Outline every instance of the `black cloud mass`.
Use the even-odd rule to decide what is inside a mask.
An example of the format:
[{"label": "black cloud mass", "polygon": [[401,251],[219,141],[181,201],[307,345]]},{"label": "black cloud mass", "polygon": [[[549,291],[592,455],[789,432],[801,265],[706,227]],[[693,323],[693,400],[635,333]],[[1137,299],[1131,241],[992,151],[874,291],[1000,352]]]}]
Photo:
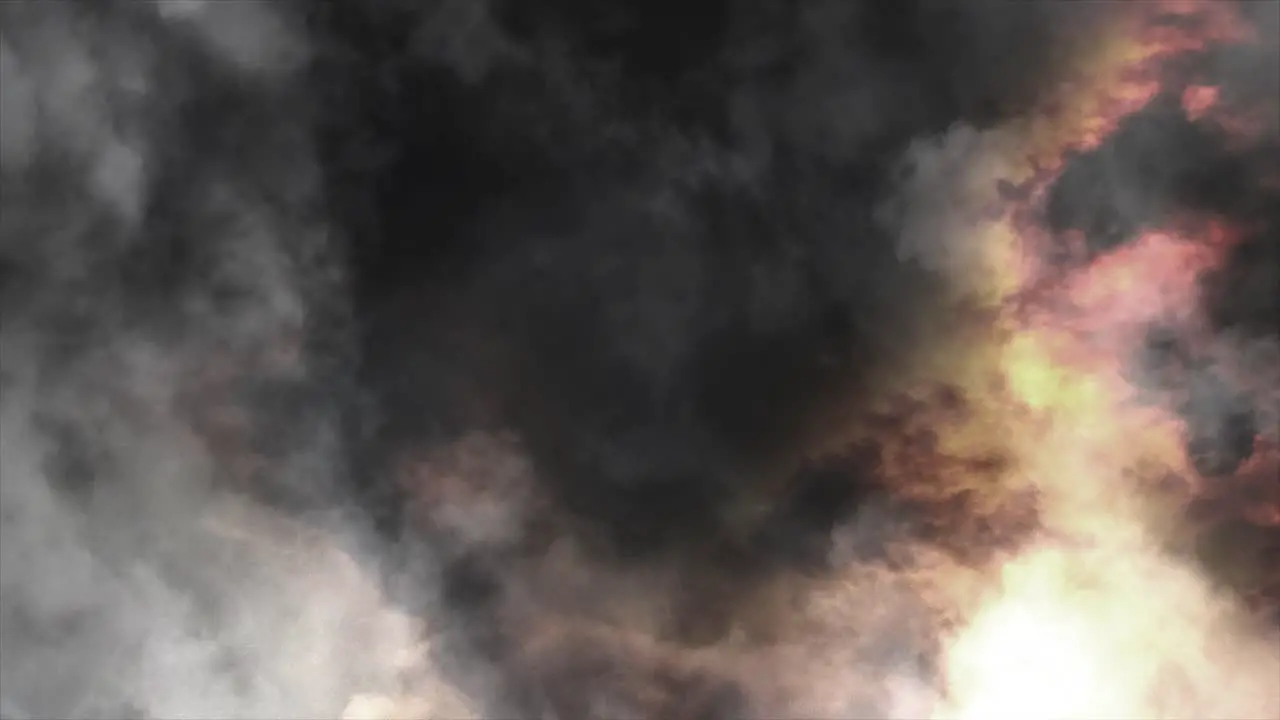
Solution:
[{"label": "black cloud mass", "polygon": [[[1084,51],[1116,12],[1113,3],[783,0],[338,0],[208,2],[0,4],[0,466],[4,470],[0,684],[4,717],[336,717],[355,693],[430,695],[432,716],[728,718],[779,713],[786,691],[758,687],[760,671],[708,657],[725,644],[771,642],[788,633],[788,602],[832,563],[833,530],[877,502],[876,452],[840,436],[884,378],[929,350],[961,299],[953,277],[905,257],[882,209],[902,190],[902,157],[918,142],[960,126],[988,130],[1025,115],[1055,88],[1064,62]],[[1256,179],[1280,176],[1280,148],[1273,139],[1245,150],[1185,115],[1175,93],[1132,115],[1099,149],[1072,159],[1045,201],[1048,228],[1082,232],[1098,253],[1185,208],[1239,218],[1250,234],[1206,286],[1212,321],[1222,330],[1264,340],[1276,334],[1277,189]],[[1270,407],[1153,329],[1149,364],[1178,363],[1194,387],[1184,408],[1203,473],[1230,472],[1249,456]],[[1220,85],[1226,102],[1280,94],[1280,77],[1259,50],[1218,49],[1186,60],[1186,80]],[[928,642],[898,640],[889,663],[930,676]],[[1267,3],[1247,3],[1252,23],[1274,33]],[[844,712],[884,713],[873,698]],[[873,538],[853,550],[880,553]]]}]

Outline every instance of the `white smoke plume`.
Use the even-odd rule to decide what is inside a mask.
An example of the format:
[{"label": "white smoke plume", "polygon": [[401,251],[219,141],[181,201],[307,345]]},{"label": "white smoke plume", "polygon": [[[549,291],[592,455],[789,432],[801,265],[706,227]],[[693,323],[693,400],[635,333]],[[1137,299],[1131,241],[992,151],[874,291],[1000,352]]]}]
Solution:
[{"label": "white smoke plume", "polygon": [[[341,281],[317,206],[314,158],[303,140],[307,106],[297,73],[308,47],[283,13],[266,3],[166,3],[109,8],[67,3],[7,3],[0,11],[0,294],[0,654],[4,717],[337,717],[357,692],[398,693],[411,683],[417,695],[437,702],[428,712],[465,716],[429,666],[419,606],[411,613],[385,599],[364,529],[338,512],[296,521],[258,499],[274,487],[290,497],[341,504],[337,480],[344,471],[336,390],[323,378],[341,350]],[[193,117],[188,106],[215,92],[221,82],[222,96]]]}]

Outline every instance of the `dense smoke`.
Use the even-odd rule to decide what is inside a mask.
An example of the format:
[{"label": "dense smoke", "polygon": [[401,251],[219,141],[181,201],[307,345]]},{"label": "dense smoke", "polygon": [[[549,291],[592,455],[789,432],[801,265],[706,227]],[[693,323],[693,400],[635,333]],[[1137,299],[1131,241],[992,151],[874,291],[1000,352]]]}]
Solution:
[{"label": "dense smoke", "polygon": [[[919,418],[980,412],[949,388],[898,398],[913,382],[954,379],[970,324],[982,322],[990,259],[958,229],[982,224],[1023,144],[1024,121],[1065,79],[1065,68],[1123,15],[1120,3],[811,2],[620,0],[222,3],[11,3],[0,5],[0,587],[3,717],[156,717],[515,716],[600,717],[927,716],[943,693],[940,629],[959,623],[933,605],[957,583],[982,584],[974,553],[1026,538],[1035,513],[1001,498],[1011,531],[985,525],[974,494],[950,526],[901,485],[945,484],[951,472],[1000,474],[1010,460],[980,446],[929,471],[910,469],[939,445]],[[1276,232],[1277,122],[1258,97],[1277,97],[1275,6],[1257,2],[1244,9],[1264,42],[1188,58],[1168,87],[1094,151],[1076,156],[1048,193],[1043,223],[1057,235],[1082,234],[1099,255],[1184,212],[1229,216],[1249,233],[1203,289],[1214,341],[1196,344],[1157,323],[1132,363],[1135,381],[1187,418],[1190,451],[1205,476],[1232,474],[1280,427],[1275,298]],[[1162,582],[1181,593],[1171,615],[1238,637],[1192,562],[1169,564],[1151,544],[1102,564],[1107,581],[1136,570],[1123,602]],[[1187,113],[1179,87],[1217,85],[1224,105],[1247,107],[1260,128],[1248,145]],[[1246,681],[1275,659],[1251,645]],[[1112,655],[1140,654],[1137,635],[1116,641]],[[987,639],[981,617],[956,656]],[[1217,634],[1204,647],[1239,660]]]},{"label": "dense smoke", "polygon": [[2,10],[3,226],[0,230],[0,280],[3,284],[0,425],[3,513],[0,683],[6,717],[337,717],[354,691],[394,692],[412,673],[426,635],[421,620],[390,606],[375,575],[364,524],[343,511],[348,457],[342,427],[351,344],[343,273],[323,211],[312,142],[310,93],[300,84],[309,41],[266,4],[230,3],[207,7],[6,3]]}]

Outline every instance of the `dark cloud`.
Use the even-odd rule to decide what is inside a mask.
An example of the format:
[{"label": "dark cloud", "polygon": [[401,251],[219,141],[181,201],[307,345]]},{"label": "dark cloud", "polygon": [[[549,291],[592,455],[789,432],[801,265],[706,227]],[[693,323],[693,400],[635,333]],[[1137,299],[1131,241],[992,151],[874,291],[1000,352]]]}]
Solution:
[{"label": "dark cloud", "polygon": [[[931,348],[958,294],[952,264],[929,244],[949,216],[896,201],[952,193],[973,148],[1000,142],[1000,128],[1035,105],[1119,3],[831,1],[308,2],[244,3],[7,4],[1,11],[0,319],[3,324],[5,701],[41,715],[332,714],[356,691],[424,693],[455,713],[458,693],[479,701],[478,714],[548,708],[579,717],[599,703],[656,716],[729,717],[762,692],[737,680],[760,671],[703,659],[696,647],[776,641],[797,598],[822,579],[837,526],[862,555],[881,557],[895,511],[871,502],[876,452],[849,448],[821,460],[882,379]],[[1224,212],[1266,213],[1266,204],[1244,192],[1260,166],[1175,109],[1153,104],[1062,177],[1048,206],[1052,224],[1086,231],[1095,244],[1120,243],[1151,214],[1197,202]],[[864,652],[895,672],[927,677],[926,642],[902,639],[915,611],[901,610]],[[1244,245],[1219,284],[1265,286],[1266,234]],[[1254,323],[1268,301],[1224,291],[1212,306],[1223,327]],[[1265,84],[1245,56],[1222,51],[1213,65],[1242,83]],[[279,567],[298,548],[321,547],[319,568]],[[578,693],[588,669],[617,681],[597,698]],[[372,617],[364,636],[333,618]],[[436,665],[402,667],[395,657],[418,653]],[[923,161],[904,189],[903,156]],[[579,614],[609,630],[565,628]]]},{"label": "dark cloud", "polygon": [[[728,0],[691,7],[680,3],[490,3],[467,18],[466,32],[483,32],[482,57],[461,57],[445,29],[447,2],[419,12],[336,6],[317,19],[321,75],[329,81],[323,152],[332,205],[350,238],[356,314],[362,324],[363,380],[375,398],[375,456],[413,454],[477,428],[509,427],[522,438],[542,492],[555,499],[554,521],[588,546],[605,569],[670,566],[684,588],[668,600],[657,633],[678,644],[718,642],[781,572],[822,567],[832,526],[861,499],[857,482],[819,484],[822,473],[801,470],[880,372],[904,364],[928,339],[930,314],[949,293],[948,276],[900,259],[894,236],[876,210],[897,189],[891,172],[907,143],[962,122],[982,128],[1019,115],[1052,86],[1059,61],[1077,51],[1104,13],[1094,5],[917,3],[753,3]],[[467,587],[518,593],[500,578],[480,583],[467,571]],[[401,495],[376,491],[388,516],[400,515]]]}]

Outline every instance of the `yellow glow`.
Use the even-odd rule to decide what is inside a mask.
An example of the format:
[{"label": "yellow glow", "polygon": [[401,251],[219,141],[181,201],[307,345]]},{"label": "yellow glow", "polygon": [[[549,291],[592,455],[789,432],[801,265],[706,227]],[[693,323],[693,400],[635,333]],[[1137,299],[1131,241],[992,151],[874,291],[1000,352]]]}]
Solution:
[{"label": "yellow glow", "polygon": [[[1139,508],[1151,502],[1133,478],[1187,470],[1177,419],[1162,411],[1135,407],[1119,368],[1140,327],[1164,312],[1185,319],[1194,303],[1195,274],[1214,261],[1206,246],[1155,234],[1135,243],[1135,250],[1074,270],[1052,297],[1055,303],[1002,314],[1006,332],[985,339],[994,346],[973,349],[974,356],[993,357],[1009,397],[980,400],[1003,414],[1001,445],[1017,459],[1004,482],[1005,490],[1028,483],[1039,491],[1043,538],[1015,554],[998,569],[999,585],[956,632],[943,655],[949,693],[934,717],[955,720],[1218,717],[1280,717],[1280,641],[1268,634],[1249,635],[1233,624],[1244,616],[1239,608],[1215,596],[1194,569],[1162,557]],[[987,277],[975,282],[981,296],[1002,306],[1031,288],[1042,229],[1018,225],[1017,203],[1035,203],[1067,151],[1096,146],[1126,114],[1143,106],[1160,89],[1147,63],[1199,41],[1155,32],[1143,20],[1159,7],[1146,3],[1103,38],[1063,90],[1054,111],[1010,130],[1025,159],[1021,166],[1011,152],[993,164],[1008,168],[1007,181],[1036,183],[1027,198],[1016,199],[999,219],[970,229],[970,241],[983,244]],[[942,427],[948,435],[973,442],[966,429]]]}]

